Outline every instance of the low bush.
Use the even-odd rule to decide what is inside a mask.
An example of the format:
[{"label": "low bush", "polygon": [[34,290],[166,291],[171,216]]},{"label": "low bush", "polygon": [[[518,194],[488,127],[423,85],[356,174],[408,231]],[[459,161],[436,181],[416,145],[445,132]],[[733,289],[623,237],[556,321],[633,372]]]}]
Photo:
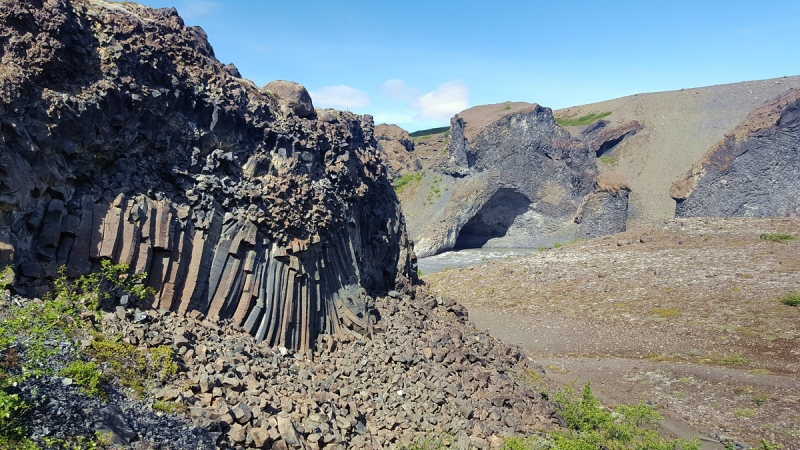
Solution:
[{"label": "low bush", "polygon": [[799,238],[796,236],[791,234],[781,233],[765,233],[760,235],[760,239],[763,240],[781,243],[783,243],[794,240],[796,240]]},{"label": "low bush", "polygon": [[791,292],[781,297],[780,301],[785,305],[795,307],[800,306],[800,293],[796,292]]},{"label": "low bush", "polygon": [[422,180],[423,176],[421,172],[410,172],[412,173],[407,173],[393,180],[394,188],[395,192],[398,194],[402,193],[406,186],[413,182],[418,182]]}]

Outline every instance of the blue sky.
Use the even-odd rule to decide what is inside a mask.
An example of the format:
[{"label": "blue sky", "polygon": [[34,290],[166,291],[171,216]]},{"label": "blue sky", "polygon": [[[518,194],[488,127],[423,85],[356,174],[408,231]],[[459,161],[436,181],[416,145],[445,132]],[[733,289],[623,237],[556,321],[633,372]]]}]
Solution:
[{"label": "blue sky", "polygon": [[508,101],[534,102],[554,109],[643,93],[800,74],[800,40],[797,22],[800,12],[799,1],[533,1],[380,1],[255,1],[139,0],[146,5],[156,7],[175,6],[187,24],[203,26],[220,62],[236,64],[243,76],[260,85],[278,79],[295,81],[307,86],[317,107],[332,107],[374,115],[376,123],[395,123],[410,131],[447,125],[452,114],[471,106]]}]

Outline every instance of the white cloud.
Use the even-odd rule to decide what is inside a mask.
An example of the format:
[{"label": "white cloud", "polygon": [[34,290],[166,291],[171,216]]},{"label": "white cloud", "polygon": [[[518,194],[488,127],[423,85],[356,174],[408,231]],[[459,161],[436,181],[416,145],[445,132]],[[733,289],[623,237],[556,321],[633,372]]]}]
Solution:
[{"label": "white cloud", "polygon": [[417,90],[406,85],[405,82],[399,79],[390,79],[381,85],[380,89],[383,94],[393,100],[405,102],[411,102],[418,98],[420,94]]},{"label": "white cloud", "polygon": [[388,98],[395,101],[405,103],[406,108],[413,110],[415,114],[412,119],[406,114],[401,114],[397,111],[380,113],[376,114],[376,122],[385,117],[386,122],[391,123],[391,118],[395,118],[397,122],[411,122],[421,123],[426,122],[448,122],[453,115],[468,108],[470,92],[465,83],[460,80],[452,80],[442,84],[435,90],[426,94],[422,94],[417,90],[405,84],[404,80],[396,79],[390,79],[381,85],[380,90]]},{"label": "white cloud", "polygon": [[369,97],[364,91],[344,85],[337,86],[324,86],[317,90],[309,92],[316,107],[347,108],[358,108],[368,106],[371,102]]},{"label": "white cloud", "polygon": [[389,124],[414,123],[414,114],[407,114],[392,112],[385,113],[383,112],[379,112],[374,115],[374,122],[377,124],[385,123]]},{"label": "white cloud", "polygon": [[178,10],[181,16],[186,19],[193,19],[207,14],[215,10],[221,6],[221,3],[200,0],[198,1],[190,1],[184,2],[183,6]]},{"label": "white cloud", "polygon": [[460,80],[452,80],[441,85],[434,91],[423,95],[410,105],[418,111],[417,118],[422,119],[429,119],[447,121],[455,114],[467,108],[469,104],[469,98],[470,92],[466,85]]}]

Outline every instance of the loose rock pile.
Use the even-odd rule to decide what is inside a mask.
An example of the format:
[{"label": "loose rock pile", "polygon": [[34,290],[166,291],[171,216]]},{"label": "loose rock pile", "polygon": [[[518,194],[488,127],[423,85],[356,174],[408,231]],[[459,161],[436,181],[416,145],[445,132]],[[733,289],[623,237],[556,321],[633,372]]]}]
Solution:
[{"label": "loose rock pile", "polygon": [[211,432],[218,446],[244,448],[395,448],[445,433],[455,437],[460,447],[488,448],[510,434],[529,434],[559,422],[554,407],[541,396],[543,370],[517,349],[476,330],[467,320],[466,309],[451,300],[430,297],[420,287],[415,298],[395,292],[374,302],[382,319],[369,331],[371,335],[344,340],[325,335],[310,358],[283,348],[273,348],[234,327],[229,321],[210,321],[196,311],[185,314],[163,311],[118,310],[103,317],[107,333],[123,333],[123,340],[142,347],[170,344],[176,351],[186,376],[153,392],[155,399],[185,403],[192,418]]}]

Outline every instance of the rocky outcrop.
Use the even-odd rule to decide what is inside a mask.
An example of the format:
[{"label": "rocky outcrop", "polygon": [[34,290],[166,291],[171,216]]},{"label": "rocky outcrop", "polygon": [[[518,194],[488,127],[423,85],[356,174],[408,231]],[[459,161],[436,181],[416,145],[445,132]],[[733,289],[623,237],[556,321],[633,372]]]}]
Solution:
[{"label": "rocky outcrop", "polygon": [[45,2],[5,2],[0,5],[2,60],[0,83],[0,258],[13,262],[19,277],[18,289],[37,295],[63,264],[71,276],[89,273],[104,259],[131,264],[131,270],[148,272],[147,284],[157,292],[153,302],[139,306],[180,311],[196,310],[213,317],[228,318],[264,342],[308,351],[322,334],[366,331],[373,320],[370,298],[385,292],[397,282],[414,281],[415,261],[399,206],[375,148],[372,117],[328,110],[316,115],[304,87],[281,81],[259,88],[239,76],[235,67],[219,64],[200,27],[186,27],[174,9],[151,9],[132,3],[51,1]]},{"label": "rocky outcrop", "polygon": [[599,157],[610,151],[625,139],[634,135],[644,128],[642,124],[635,120],[630,121],[618,126],[609,126],[610,121],[600,120],[587,127],[581,132],[583,139],[587,144],[588,149],[593,152]]},{"label": "rocky outcrop", "polygon": [[374,135],[377,141],[377,148],[384,157],[390,172],[393,176],[398,176],[408,172],[412,172],[420,170],[422,166],[420,161],[414,153],[414,142],[410,137],[408,132],[395,125],[382,124],[375,127]]},{"label": "rocky outcrop", "polygon": [[675,214],[682,217],[701,216],[784,216],[800,214],[800,186],[797,181],[800,177],[800,90],[792,89],[750,112],[746,119],[723,139],[713,147],[680,178],[672,186],[670,194],[677,204]]},{"label": "rocky outcrop", "polygon": [[575,225],[572,219],[584,196],[592,192],[597,171],[594,157],[583,142],[572,138],[566,130],[556,124],[550,109],[535,104],[507,103],[473,108],[458,114],[451,120],[450,141],[447,150],[448,161],[440,167],[442,175],[422,182],[430,184],[427,204],[431,205],[425,212],[429,218],[417,241],[416,248],[419,255],[426,256],[457,247],[527,247],[539,245],[544,240],[575,236]]},{"label": "rocky outcrop", "polygon": [[591,238],[625,231],[628,217],[628,200],[630,188],[624,176],[618,173],[608,172],[599,175],[596,180],[594,192],[585,196],[577,211],[574,221],[578,225],[577,236],[581,238]]}]

